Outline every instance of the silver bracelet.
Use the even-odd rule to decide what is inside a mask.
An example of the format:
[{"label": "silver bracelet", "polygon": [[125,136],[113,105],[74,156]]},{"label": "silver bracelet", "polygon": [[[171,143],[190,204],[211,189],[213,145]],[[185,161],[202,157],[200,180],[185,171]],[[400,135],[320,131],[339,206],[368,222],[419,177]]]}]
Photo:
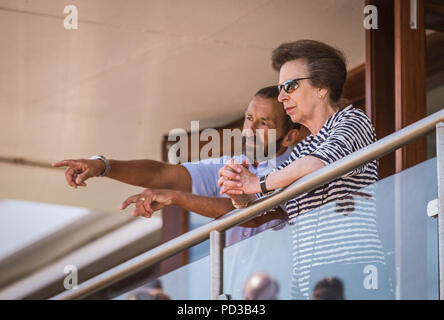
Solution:
[{"label": "silver bracelet", "polygon": [[104,177],[108,175],[111,170],[111,168],[109,160],[104,157],[105,156],[100,155],[96,155],[92,157],[89,159],[95,160],[95,159],[103,161],[105,165],[105,170],[98,176],[100,176]]}]

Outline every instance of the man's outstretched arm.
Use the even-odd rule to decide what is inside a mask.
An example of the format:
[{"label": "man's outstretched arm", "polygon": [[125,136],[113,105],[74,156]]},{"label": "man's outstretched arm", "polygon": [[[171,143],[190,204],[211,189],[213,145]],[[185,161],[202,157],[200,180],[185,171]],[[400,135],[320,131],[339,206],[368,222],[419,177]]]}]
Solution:
[{"label": "man's outstretched arm", "polygon": [[[191,192],[192,182],[191,177],[187,169],[181,165],[175,165],[153,160],[132,160],[128,161],[110,160],[111,170],[106,177],[129,184],[146,188],[165,189],[171,189]],[[105,165],[102,160],[80,159],[74,160],[63,160],[52,164],[53,167],[67,167],[65,174],[65,178],[68,184],[76,189],[79,186],[86,186],[85,181],[90,178],[98,176],[105,171]]]},{"label": "man's outstretched arm", "polygon": [[[133,212],[133,216],[144,216],[148,218],[156,211],[161,209],[166,206],[173,205],[179,206],[189,211],[195,212],[203,216],[216,219],[235,209],[232,204],[231,199],[227,198],[201,196],[185,192],[174,190],[160,190],[146,189],[141,193],[128,198],[122,203],[121,210],[133,203],[137,204]],[[284,211],[279,208],[274,212],[263,216],[257,217],[240,225],[250,228],[256,228],[263,224],[276,219],[286,219],[287,215]]]},{"label": "man's outstretched arm", "polygon": [[230,211],[234,210],[231,200],[229,198],[213,197],[200,196],[187,192],[177,190],[163,189],[146,189],[141,193],[128,197],[122,204],[121,209],[124,209],[134,202],[136,207],[133,211],[133,216],[144,216],[149,218],[156,211],[170,205],[174,205],[179,206],[189,211],[195,212],[203,216],[211,218],[218,218]]}]

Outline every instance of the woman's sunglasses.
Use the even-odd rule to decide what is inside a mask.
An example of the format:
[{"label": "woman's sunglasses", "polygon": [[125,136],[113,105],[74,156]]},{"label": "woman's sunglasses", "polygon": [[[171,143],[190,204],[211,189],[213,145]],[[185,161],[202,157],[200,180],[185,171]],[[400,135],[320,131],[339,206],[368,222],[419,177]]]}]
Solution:
[{"label": "woman's sunglasses", "polygon": [[299,78],[286,81],[283,83],[279,85],[278,84],[279,94],[282,90],[282,89],[287,93],[291,93],[298,88],[299,84],[298,83],[299,80],[309,79],[313,79],[310,77],[307,77],[303,78]]}]

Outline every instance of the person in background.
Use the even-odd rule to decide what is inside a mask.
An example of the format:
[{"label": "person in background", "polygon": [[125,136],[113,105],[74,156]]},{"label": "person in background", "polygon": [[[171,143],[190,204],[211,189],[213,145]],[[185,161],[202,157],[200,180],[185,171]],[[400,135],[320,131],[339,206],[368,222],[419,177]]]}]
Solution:
[{"label": "person in background", "polygon": [[244,285],[243,292],[245,300],[277,300],[279,290],[279,286],[277,282],[267,274],[262,272],[257,272],[248,278]]},{"label": "person in background", "polygon": [[162,285],[159,279],[157,279],[139,288],[128,293],[127,300],[171,300],[169,295],[164,292]]},{"label": "person in background", "polygon": [[316,283],[313,291],[312,300],[345,300],[344,293],[344,287],[342,281],[334,277],[329,277],[322,279]]}]

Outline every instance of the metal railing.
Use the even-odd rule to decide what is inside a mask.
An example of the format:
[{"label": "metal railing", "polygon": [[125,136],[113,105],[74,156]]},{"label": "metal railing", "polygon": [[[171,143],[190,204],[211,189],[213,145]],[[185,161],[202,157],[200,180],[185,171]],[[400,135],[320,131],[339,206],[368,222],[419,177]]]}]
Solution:
[{"label": "metal railing", "polygon": [[[217,299],[223,292],[222,284],[223,276],[223,262],[221,253],[223,249],[223,235],[224,231],[249,220],[262,213],[327,183],[365,164],[381,157],[415,140],[424,136],[434,130],[437,125],[437,144],[438,185],[439,217],[444,214],[444,189],[441,185],[444,181],[444,123],[438,124],[444,121],[444,110],[439,111],[380,140],[356,152],[318,170],[300,179],[284,189],[268,197],[254,201],[248,208],[233,210],[231,215],[227,215],[186,233],[128,261],[92,278],[81,284],[76,289],[66,290],[51,299],[82,299],[105,288],[148,267],[206,240],[211,237],[210,259],[211,263],[211,299]],[[444,295],[443,287],[444,265],[443,255],[444,251],[444,221],[439,220],[439,263],[440,285],[440,298],[443,299]]]}]

